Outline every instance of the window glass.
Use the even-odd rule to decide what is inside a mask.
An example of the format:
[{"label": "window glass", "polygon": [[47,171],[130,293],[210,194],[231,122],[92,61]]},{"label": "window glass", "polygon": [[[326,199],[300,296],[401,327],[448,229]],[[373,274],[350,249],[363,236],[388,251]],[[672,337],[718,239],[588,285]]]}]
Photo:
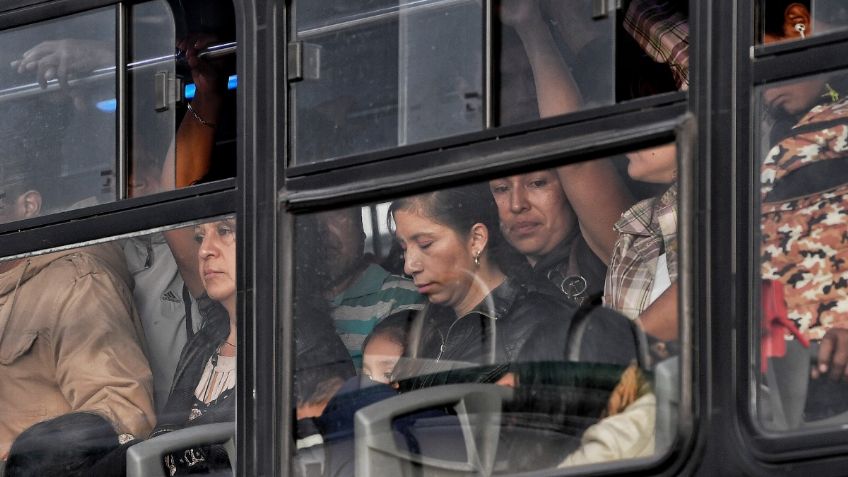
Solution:
[{"label": "window glass", "polygon": [[842,0],[758,0],[757,5],[757,20],[759,24],[758,39],[760,43],[772,43],[782,41],[795,41],[804,39],[812,35],[816,35],[845,29],[845,25],[848,24],[848,6]]},{"label": "window glass", "polygon": [[[127,30],[127,97],[124,105],[119,104],[117,71],[116,8],[106,8],[0,32],[5,47],[1,59],[7,67],[0,67],[0,106],[3,112],[2,186],[5,200],[26,190],[39,191],[39,213],[50,213],[147,194],[235,175],[235,52],[233,17],[223,6],[204,8],[204,15],[191,16],[191,11],[173,11],[166,0],[156,0],[127,6],[130,26]],[[127,110],[127,168],[119,179],[118,116],[122,107]],[[4,203],[5,212],[17,212],[2,219],[8,221],[32,217],[31,211],[15,210],[11,203]],[[127,180],[127,191],[121,193],[119,181]]]},{"label": "window glass", "polygon": [[133,5],[130,12],[133,23],[130,51],[131,100],[132,130],[128,195],[133,197],[235,176],[235,107],[237,80],[235,69],[235,37],[232,4],[226,1],[200,7],[170,10],[172,2],[158,0]]},{"label": "window glass", "polygon": [[452,469],[501,474],[649,456],[664,452],[676,433],[679,398],[679,352],[676,151],[671,144],[616,157],[516,175],[380,203],[319,212],[297,217],[295,237],[295,368],[294,385],[296,454],[292,464],[296,475],[335,474],[354,464],[361,475],[400,475],[418,462],[434,472]]},{"label": "window glass", "polygon": [[848,326],[848,294],[846,290],[848,248],[846,244],[848,189],[845,137],[847,133],[845,93],[848,89],[848,73],[841,71],[759,87],[756,93],[756,124],[763,124],[758,136],[755,169],[759,171],[760,231],[760,267],[762,278],[759,350],[761,355],[758,369],[753,369],[758,383],[757,413],[762,424],[770,429],[785,430],[847,422],[848,384],[844,373],[845,333]]},{"label": "window glass", "polygon": [[[35,213],[46,213],[74,208],[83,204],[114,200],[116,153],[116,115],[97,106],[115,99],[116,91],[115,8],[105,8],[86,13],[0,32],[0,39],[4,46],[0,59],[0,124],[3,138],[0,156],[4,222],[28,217]],[[29,208],[22,207],[13,200],[25,191],[38,191],[38,203],[31,202]]]},{"label": "window glass", "polygon": [[[114,475],[115,465],[126,457],[116,454],[119,444],[141,441],[163,433],[204,424],[234,421],[236,265],[235,218],[224,217],[214,220],[92,245],[0,262],[0,290],[4,303],[0,307],[5,318],[0,334],[0,371],[3,418],[0,427],[0,456],[4,457],[7,475],[65,475],[68,468],[85,468],[97,475]],[[187,468],[229,469],[225,452],[202,446],[205,434],[201,431],[196,445],[153,461],[156,467],[144,475],[161,473],[162,466],[184,472]]]},{"label": "window glass", "polygon": [[[688,87],[688,1],[635,0],[623,2],[622,9],[597,12],[593,1],[509,0],[494,2],[494,21],[491,31],[492,44],[487,45],[483,3],[471,0],[375,1],[355,3],[333,0],[295,2],[295,40],[300,48],[301,72],[292,85],[292,131],[295,162],[305,163],[378,150],[482,130],[486,127],[518,123]],[[490,48],[493,64],[484,61]],[[487,68],[492,71],[490,87]]]}]

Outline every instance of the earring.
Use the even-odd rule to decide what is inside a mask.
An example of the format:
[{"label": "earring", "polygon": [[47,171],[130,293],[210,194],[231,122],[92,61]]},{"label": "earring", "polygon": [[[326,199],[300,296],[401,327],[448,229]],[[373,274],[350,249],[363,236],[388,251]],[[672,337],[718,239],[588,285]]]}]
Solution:
[{"label": "earring", "polygon": [[482,252],[478,250],[475,254],[474,257],[474,261],[475,265],[479,267],[480,264],[479,259],[481,253]]}]

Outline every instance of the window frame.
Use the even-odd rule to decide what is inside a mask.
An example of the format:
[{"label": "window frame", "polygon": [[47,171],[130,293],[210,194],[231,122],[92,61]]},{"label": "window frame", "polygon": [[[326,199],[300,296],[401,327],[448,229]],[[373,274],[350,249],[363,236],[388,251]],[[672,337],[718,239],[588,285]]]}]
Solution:
[{"label": "window frame", "polygon": [[[696,243],[706,227],[701,219],[705,188],[695,180],[703,175],[696,157],[702,151],[695,139],[699,136],[696,97],[683,92],[673,92],[570,113],[566,115],[502,127],[369,153],[347,156],[311,164],[295,164],[286,156],[284,175],[278,197],[281,227],[280,257],[285,265],[281,269],[280,348],[289,351],[282,363],[279,390],[283,409],[291,408],[291,393],[293,378],[293,289],[290,285],[294,275],[293,224],[297,216],[337,207],[353,206],[501,175],[598,158],[676,141],[682,161],[679,176],[681,182],[679,229],[681,243]],[[703,270],[697,247],[687,247],[681,251],[681,303],[682,341],[691,352],[681,354],[681,403],[678,437],[668,452],[648,458],[613,462],[575,470],[552,469],[538,473],[542,475],[580,474],[677,475],[694,462],[687,459],[704,429],[700,424],[704,385],[695,378],[704,372],[698,368],[705,364],[694,352],[707,334],[702,326],[700,302]],[[283,438],[281,457],[285,459],[294,449],[288,438],[294,425],[293,417],[283,412],[278,429]],[[291,91],[284,62],[277,67],[281,96],[287,98]],[[278,468],[283,475],[292,475],[287,460]],[[697,64],[695,44],[690,44],[690,62]],[[288,110],[281,108],[277,121],[286,122]],[[698,66],[694,66],[692,78],[697,85]],[[281,146],[280,153],[288,155],[289,149]]]},{"label": "window frame", "polygon": [[[238,216],[238,308],[243,325],[239,327],[237,433],[238,475],[289,475],[288,456],[293,446],[291,439],[291,388],[292,288],[292,218],[301,213],[395,195],[411,180],[403,177],[405,167],[424,168],[426,181],[413,183],[419,190],[524,168],[539,167],[555,159],[533,152],[533,146],[566,134],[587,139],[583,145],[568,144],[570,157],[614,152],[660,140],[657,123],[669,125],[686,114],[692,115],[692,166],[679,180],[689,182],[691,236],[685,254],[690,257],[690,277],[680,294],[690,302],[692,334],[691,377],[691,422],[665,460],[639,469],[640,475],[735,472],[766,475],[776,468],[804,475],[814,472],[831,473],[834,466],[848,465],[848,432],[838,430],[813,436],[759,434],[750,415],[749,376],[751,319],[755,301],[750,285],[757,278],[752,233],[759,224],[750,208],[756,177],[751,161],[751,95],[755,84],[848,66],[848,57],[833,54],[848,48],[848,31],[835,32],[801,41],[769,46],[754,46],[753,5],[733,0],[690,0],[690,91],[625,102],[554,118],[347,158],[331,163],[289,167],[286,129],[288,13],[292,0],[233,0],[236,16],[239,87],[237,93],[237,178],[186,189],[65,212],[0,226],[0,248],[10,255],[66,246],[232,212]],[[11,0],[0,7],[0,30],[118,3],[114,0]],[[608,131],[636,118],[649,126],[615,142],[587,136],[594,128]],[[497,164],[478,171],[481,154],[510,145]],[[617,469],[598,469],[597,475],[633,471],[629,462]],[[380,183],[392,185],[380,193]]]},{"label": "window frame", "polygon": [[[759,329],[761,316],[760,293],[757,284],[761,282],[759,245],[760,233],[759,195],[761,187],[759,169],[760,157],[755,157],[757,150],[755,143],[760,139],[756,131],[756,96],[758,87],[777,82],[797,80],[823,73],[848,69],[848,58],[843,54],[848,48],[848,31],[839,30],[801,40],[769,45],[756,45],[755,12],[753,3],[750,9],[740,9],[738,28],[739,38],[750,38],[750,45],[739,44],[738,76],[739,102],[737,154],[739,158],[738,185],[743,206],[739,210],[747,210],[739,218],[740,229],[739,250],[744,250],[748,259],[739,261],[740,297],[745,297],[745,303],[739,310],[739,331],[742,337],[736,345],[740,363],[755,363],[759,358],[758,339],[752,334]],[[751,445],[752,457],[765,464],[777,464],[804,459],[815,459],[843,455],[848,447],[848,430],[843,426],[832,426],[785,431],[770,431],[762,426],[756,413],[757,379],[747,366],[740,366],[737,380],[739,387],[748,397],[739,401],[737,412],[743,422],[739,423],[744,437]]]},{"label": "window frame", "polygon": [[[238,313],[243,324],[238,330],[237,381],[236,444],[238,456],[236,475],[267,475],[273,467],[272,453],[262,451],[263,459],[250,459],[245,457],[255,452],[255,442],[267,442],[266,436],[272,434],[270,420],[255,417],[256,404],[273,400],[253,399],[255,395],[268,396],[266,389],[274,380],[274,369],[266,366],[266,360],[254,359],[254,352],[261,356],[275,350],[265,342],[258,342],[255,336],[270,336],[275,320],[266,319],[256,323],[255,316],[272,316],[277,292],[262,284],[267,262],[254,260],[258,250],[268,251],[269,256],[276,256],[274,230],[269,231],[264,215],[273,214],[273,200],[276,195],[276,178],[272,176],[270,185],[256,179],[256,171],[266,170],[264,157],[274,158],[274,151],[262,125],[264,118],[255,118],[257,90],[271,90],[253,74],[245,71],[264,71],[266,49],[239,48],[236,64],[240,85],[236,93],[237,137],[236,177],[209,183],[137,198],[125,199],[0,225],[0,246],[4,258],[107,241],[111,238],[223,215],[235,214],[239,223],[237,230],[237,274]],[[0,29],[4,30],[68,16],[103,7],[141,3],[146,0],[13,0],[0,6]],[[234,1],[236,40],[239,45],[256,44],[260,28],[253,20],[267,17],[273,6],[269,1]],[[256,143],[266,145],[268,155],[254,155]],[[129,103],[130,97],[118,94],[119,105]],[[127,29],[118,28],[125,36],[129,40]]]}]

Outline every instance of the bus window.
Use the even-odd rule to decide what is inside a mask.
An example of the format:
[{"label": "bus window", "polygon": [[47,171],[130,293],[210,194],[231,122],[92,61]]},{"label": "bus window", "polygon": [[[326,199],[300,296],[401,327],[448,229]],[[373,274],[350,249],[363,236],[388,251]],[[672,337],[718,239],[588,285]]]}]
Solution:
[{"label": "bus window", "polygon": [[848,391],[844,366],[848,328],[848,295],[845,284],[848,274],[844,262],[848,258],[846,208],[848,197],[845,136],[848,132],[844,123],[848,72],[839,71],[762,86],[756,92],[758,122],[765,125],[761,131],[755,171],[759,169],[761,294],[760,341],[761,357],[759,369],[753,370],[759,378],[758,413],[761,422],[770,429],[784,430],[848,422],[845,404]]},{"label": "bus window", "polygon": [[[4,139],[2,183],[6,199],[22,188],[41,191],[39,213],[51,213],[153,193],[234,175],[234,89],[236,84],[234,54],[220,54],[234,51],[234,38],[232,15],[202,15],[208,24],[186,21],[191,12],[174,12],[165,0],[135,3],[128,8],[128,54],[126,68],[127,98],[118,99],[117,50],[114,6],[0,32],[5,46],[1,60],[8,66],[0,69],[0,108],[3,112],[2,133]],[[125,138],[119,136],[119,116],[124,110],[129,128]],[[25,212],[6,221],[31,217]],[[127,165],[123,168],[120,156],[125,152]],[[15,204],[4,203],[9,211]]]},{"label": "bus window", "polygon": [[[105,8],[86,13],[18,28],[0,33],[4,46],[0,61],[0,109],[2,113],[2,174],[4,221],[26,218],[8,215],[17,205],[9,200],[20,191],[35,190],[40,192],[38,213],[67,210],[87,204],[114,200],[116,152],[116,122],[114,114],[97,108],[99,103],[115,99],[115,8]],[[60,51],[71,37],[80,46],[90,47],[91,54],[67,56]],[[84,72],[77,74],[69,69],[73,66]],[[73,47],[65,53],[82,51]]]},{"label": "bus window", "polygon": [[839,0],[758,0],[757,5],[757,20],[759,24],[758,38],[759,42],[765,44],[780,41],[793,41],[802,40],[812,35],[818,35],[833,31],[843,30],[848,22],[848,5]]},{"label": "bus window", "polygon": [[[299,79],[292,83],[292,128],[294,162],[303,164],[480,131],[486,127],[526,122],[649,95],[688,88],[688,2],[629,1],[620,9],[596,13],[597,2],[575,2],[508,0],[496,2],[491,46],[486,44],[483,4],[470,0],[448,1],[358,2],[354,7],[342,0],[295,2],[295,38],[303,61]],[[492,49],[492,65],[485,64],[487,47]]]},{"label": "bus window", "polygon": [[[461,468],[486,474],[566,467],[662,454],[676,434],[679,352],[676,148],[669,144],[608,159],[601,159],[438,190],[389,202],[324,211],[298,216],[295,231],[295,356],[294,393],[297,451],[293,464],[295,475],[352,475],[355,461],[357,475],[397,475],[414,461],[434,469]],[[463,440],[470,434],[480,438],[472,444]],[[604,190],[606,200],[598,202],[597,190]],[[385,457],[416,454],[408,460]],[[370,227],[375,213],[381,226]]]},{"label": "bus window", "polygon": [[[139,442],[171,431],[203,424],[234,421],[235,382],[236,222],[232,215],[157,232],[136,234],[127,238],[0,262],[0,291],[16,303],[6,322],[0,347],[0,376],[5,384],[0,391],[3,409],[0,427],[0,454],[6,462],[5,475],[65,475],[62,469],[85,468],[98,475],[113,475],[117,449],[122,443]],[[165,456],[156,463],[180,475],[188,468],[230,469],[223,452],[211,451],[198,440],[198,447]],[[42,292],[50,288],[49,300]]]}]

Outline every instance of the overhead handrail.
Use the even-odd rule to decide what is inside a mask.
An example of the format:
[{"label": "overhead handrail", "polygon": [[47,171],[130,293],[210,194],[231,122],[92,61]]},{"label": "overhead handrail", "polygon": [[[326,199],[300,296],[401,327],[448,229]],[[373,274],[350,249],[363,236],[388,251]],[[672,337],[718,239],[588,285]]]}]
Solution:
[{"label": "overhead handrail", "polygon": [[[38,82],[29,83],[8,88],[0,89],[0,101],[8,100],[21,99],[51,91],[57,90],[61,87],[58,79],[47,80],[47,85],[44,89]],[[176,61],[184,61],[184,54],[179,51],[173,54],[140,60],[126,64],[129,71],[139,70],[162,65]],[[234,54],[237,49],[237,42],[227,42],[211,45],[199,52],[198,57],[209,60],[223,57]],[[95,81],[114,77],[115,71],[115,65],[94,70],[90,75],[68,81],[69,86],[80,85]]]}]

